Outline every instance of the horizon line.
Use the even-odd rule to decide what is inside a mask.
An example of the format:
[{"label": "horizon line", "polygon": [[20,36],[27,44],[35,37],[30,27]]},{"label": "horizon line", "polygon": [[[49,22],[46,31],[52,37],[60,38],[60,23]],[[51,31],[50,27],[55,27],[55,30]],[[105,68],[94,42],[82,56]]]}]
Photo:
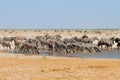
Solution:
[{"label": "horizon line", "polygon": [[120,28],[86,28],[88,29],[84,28],[0,28],[0,30],[120,30]]}]

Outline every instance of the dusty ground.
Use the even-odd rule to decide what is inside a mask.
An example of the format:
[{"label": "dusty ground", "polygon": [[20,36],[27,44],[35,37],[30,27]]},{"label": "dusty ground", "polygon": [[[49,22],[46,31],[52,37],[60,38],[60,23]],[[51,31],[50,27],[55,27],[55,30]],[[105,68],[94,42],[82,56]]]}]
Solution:
[{"label": "dusty ground", "polygon": [[[31,55],[16,54],[10,53],[5,53],[1,51],[0,52],[0,80],[120,80],[120,60],[114,59],[87,59],[62,57],[53,57],[49,56],[43,57],[45,56]],[[117,36],[117,37],[120,36],[120,31],[113,30],[111,31],[102,31],[98,32],[94,31],[84,31],[80,32],[72,31],[62,31],[64,32],[54,31],[7,31],[4,30],[0,31],[0,37],[9,36],[18,36],[18,35],[30,37],[35,37],[36,35],[45,34],[52,34],[50,35],[56,34],[60,34],[64,37],[80,36],[84,34],[88,34],[90,36],[106,37]]]},{"label": "dusty ground", "polygon": [[86,59],[74,58],[58,57],[54,57],[46,56],[48,57],[33,55],[32,56],[30,55],[15,54],[9,53],[0,53],[0,80],[120,80],[120,60],[114,59],[115,60],[101,59]]}]

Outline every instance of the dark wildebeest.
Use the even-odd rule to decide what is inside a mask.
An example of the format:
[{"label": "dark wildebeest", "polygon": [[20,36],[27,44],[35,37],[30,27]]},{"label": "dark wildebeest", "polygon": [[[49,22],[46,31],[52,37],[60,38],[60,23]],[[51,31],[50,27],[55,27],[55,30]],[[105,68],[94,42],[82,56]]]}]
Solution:
[{"label": "dark wildebeest", "polygon": [[11,49],[11,45],[9,41],[0,41],[0,45],[1,44],[3,48],[7,48]]},{"label": "dark wildebeest", "polygon": [[81,39],[88,38],[88,36],[86,35],[84,35],[80,37],[83,38]]},{"label": "dark wildebeest", "polygon": [[15,48],[13,49],[17,49],[16,50],[20,48],[20,47],[24,42],[20,40],[14,40],[14,44]]},{"label": "dark wildebeest", "polygon": [[5,40],[2,39],[4,38],[0,38],[0,44],[1,44],[3,48],[7,48],[11,49],[11,45],[9,41]]},{"label": "dark wildebeest", "polygon": [[118,41],[117,46],[119,50],[120,48],[120,41]]},{"label": "dark wildebeest", "polygon": [[101,52],[99,48],[96,44],[86,43],[88,44],[84,44],[85,47],[91,50],[91,52]]},{"label": "dark wildebeest", "polygon": [[39,53],[38,49],[36,45],[31,43],[25,43],[19,48],[19,52],[26,53],[34,53],[39,54]]},{"label": "dark wildebeest", "polygon": [[82,51],[86,51],[86,50],[90,52],[90,53],[95,52],[100,52],[100,51],[97,45],[89,43],[73,43],[74,47],[75,47],[76,51],[80,51],[78,50]]},{"label": "dark wildebeest", "polygon": [[64,38],[62,42],[66,44],[67,43],[75,43],[77,41],[73,38],[69,38],[71,39],[67,38]]},{"label": "dark wildebeest", "polygon": [[65,50],[67,54],[68,52],[67,45],[65,43],[58,41],[59,42],[55,42],[55,50],[56,52],[60,52],[64,50]]},{"label": "dark wildebeest", "polygon": [[51,43],[50,44],[51,40],[40,39],[39,41],[40,43],[39,47],[40,45],[41,49],[46,50],[48,50],[48,47]]},{"label": "dark wildebeest", "polygon": [[86,43],[92,43],[96,40],[100,40],[96,37],[91,37],[93,38],[85,38],[81,40],[81,42]]},{"label": "dark wildebeest", "polygon": [[14,37],[3,37],[3,41],[7,41],[11,42],[16,38]]},{"label": "dark wildebeest", "polygon": [[73,53],[71,52],[75,53],[75,48],[73,44],[74,43],[65,43],[67,47],[67,51],[70,53]]},{"label": "dark wildebeest", "polygon": [[42,39],[38,41],[40,42],[39,43],[42,50],[50,51],[48,52],[51,54],[53,54],[55,51],[55,44],[56,40],[48,39],[46,40]]},{"label": "dark wildebeest", "polygon": [[120,47],[120,38],[115,38],[115,42],[117,43],[118,50]]},{"label": "dark wildebeest", "polygon": [[25,43],[31,43],[36,44],[37,47],[40,48],[40,41],[38,39],[30,38],[26,40]]},{"label": "dark wildebeest", "polygon": [[19,49],[20,46],[24,43],[25,43],[25,40],[28,40],[23,36],[15,36],[17,37],[13,37],[12,39],[14,42],[15,49]]},{"label": "dark wildebeest", "polygon": [[101,49],[103,49],[103,45],[105,45],[105,46],[107,49],[107,51],[110,46],[112,50],[112,46],[114,43],[114,37],[111,38],[103,38],[98,42],[98,46],[99,48],[101,45]]}]

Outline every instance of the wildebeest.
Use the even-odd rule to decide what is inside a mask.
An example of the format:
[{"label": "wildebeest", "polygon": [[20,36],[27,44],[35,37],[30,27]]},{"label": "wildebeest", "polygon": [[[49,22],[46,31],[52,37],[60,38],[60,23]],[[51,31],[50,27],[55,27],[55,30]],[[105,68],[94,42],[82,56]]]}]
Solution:
[{"label": "wildebeest", "polygon": [[60,52],[65,50],[67,54],[68,52],[67,45],[65,43],[58,41],[59,42],[55,42],[55,50],[56,52]]},{"label": "wildebeest", "polygon": [[74,47],[73,43],[65,43],[67,47],[67,51],[70,53],[75,53],[75,45]]},{"label": "wildebeest", "polygon": [[120,38],[115,38],[115,42],[117,43],[117,47],[119,50],[120,46]]},{"label": "wildebeest", "polygon": [[25,43],[19,48],[19,52],[26,53],[31,53],[40,54],[40,53],[36,45],[31,43]]},{"label": "wildebeest", "polygon": [[11,38],[14,42],[14,43],[15,48],[13,49],[19,49],[19,48],[25,41],[26,39],[27,41],[27,38],[23,36],[18,36],[14,37],[11,37]]},{"label": "wildebeest", "polygon": [[117,44],[118,49],[120,49],[120,40]]},{"label": "wildebeest", "polygon": [[47,40],[48,38],[48,34],[44,35],[36,36],[35,39],[39,40],[43,39],[41,40]]},{"label": "wildebeest", "polygon": [[77,41],[73,38],[68,39],[70,38],[68,38],[64,38],[62,42],[65,43],[75,43]]},{"label": "wildebeest", "polygon": [[8,50],[8,48],[11,49],[11,45],[9,41],[0,41],[0,45],[1,44],[3,48],[7,48]]},{"label": "wildebeest", "polygon": [[23,36],[16,36],[15,39],[18,40],[23,40],[21,41],[26,40],[27,40],[27,38]]},{"label": "wildebeest", "polygon": [[100,40],[96,37],[90,37],[92,38],[87,38],[81,39],[81,42],[86,43],[93,43],[93,41],[98,40]]},{"label": "wildebeest", "polygon": [[110,46],[112,50],[112,46],[114,43],[114,37],[111,38],[103,38],[98,42],[98,46],[99,48],[101,45],[101,49],[103,49],[103,45],[105,45],[105,46],[107,49],[107,51]]},{"label": "wildebeest", "polygon": [[[82,52],[86,51],[91,53],[94,52],[100,52],[100,48],[99,47],[103,48],[103,45],[108,49],[110,46],[111,48],[114,43],[114,40],[117,44],[118,50],[120,47],[120,38],[113,38],[115,37],[109,38],[101,38],[101,41],[100,39],[99,41],[97,37],[89,37],[86,35],[84,35],[81,37],[74,36],[70,38],[65,38],[58,34],[59,35],[53,35],[45,34],[47,35],[43,35],[35,36],[35,38],[31,37],[33,38],[27,38],[23,36],[8,37],[4,37],[0,39],[0,43],[3,47],[7,47],[7,48],[11,49],[11,43],[9,42],[13,41],[14,43],[13,45],[15,46],[15,50],[18,50],[23,52],[24,53],[36,53],[38,54],[40,50],[42,51],[46,51],[54,53],[54,52],[59,53],[57,52],[73,53],[78,53],[78,51]],[[98,43],[97,45],[93,44],[93,42],[94,40],[98,40]]]},{"label": "wildebeest", "polygon": [[20,40],[14,40],[14,44],[15,48],[14,49],[16,50],[20,48],[20,47],[24,42]]},{"label": "wildebeest", "polygon": [[6,41],[12,42],[13,41],[15,37],[3,37],[3,40]]},{"label": "wildebeest", "polygon": [[83,38],[81,39],[88,38],[88,36],[86,35],[84,35],[80,37]]},{"label": "wildebeest", "polygon": [[94,44],[88,43],[73,43],[74,46],[77,52],[80,50],[81,51],[87,51],[91,53],[94,52],[100,52],[100,50],[98,46]]}]

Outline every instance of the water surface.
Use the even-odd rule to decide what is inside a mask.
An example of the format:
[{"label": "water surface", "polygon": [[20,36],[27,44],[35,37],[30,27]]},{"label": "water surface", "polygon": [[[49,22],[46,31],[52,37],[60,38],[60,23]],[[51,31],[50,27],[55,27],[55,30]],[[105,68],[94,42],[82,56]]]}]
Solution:
[{"label": "water surface", "polygon": [[[71,57],[84,58],[102,58],[115,59],[120,59],[120,50],[114,49],[110,51],[108,51],[104,50],[98,53],[84,53],[82,54],[78,53],[74,53],[62,54],[58,54],[54,53],[53,56],[66,57]],[[50,54],[47,53],[43,53],[39,55],[47,56]]]}]

